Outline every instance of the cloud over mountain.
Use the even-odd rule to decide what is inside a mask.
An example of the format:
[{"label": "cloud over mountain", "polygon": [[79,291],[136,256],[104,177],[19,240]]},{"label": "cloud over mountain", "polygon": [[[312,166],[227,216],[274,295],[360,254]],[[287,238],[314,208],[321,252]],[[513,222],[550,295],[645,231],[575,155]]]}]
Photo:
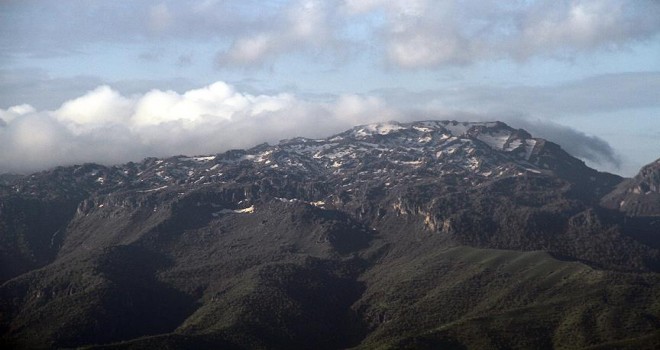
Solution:
[{"label": "cloud over mountain", "polygon": [[190,90],[180,94],[173,91],[152,90],[143,95],[123,96],[108,86],[100,86],[84,95],[63,103],[60,108],[50,111],[38,111],[28,105],[19,105],[0,111],[0,172],[12,171],[17,172],[31,171],[63,164],[87,162],[118,163],[150,156],[213,153],[233,148],[249,147],[258,143],[302,135],[311,137],[322,136],[337,132],[356,124],[372,122],[381,118],[395,119],[398,113],[388,107],[378,98],[353,95],[340,96],[330,103],[304,101],[291,94],[255,95],[240,92],[224,82],[217,82],[203,88]]},{"label": "cloud over mountain", "polygon": [[242,92],[225,82],[217,82],[207,86],[179,93],[169,90],[152,90],[144,94],[125,96],[108,86],[102,85],[81,96],[65,102],[56,110],[38,110],[29,105],[18,105],[0,111],[0,172],[27,172],[64,164],[95,162],[110,164],[139,160],[148,156],[212,154],[234,148],[245,148],[264,142],[275,142],[281,139],[299,136],[312,137],[324,137],[356,125],[379,121],[442,118],[467,120],[502,119],[558,142],[574,155],[596,162],[617,163],[616,155],[605,141],[573,130],[567,127],[547,122],[533,123],[515,116],[481,114],[453,112],[444,114],[429,110],[413,112],[387,103],[384,98],[361,95],[340,95],[326,101],[313,101],[288,93],[254,95]]}]

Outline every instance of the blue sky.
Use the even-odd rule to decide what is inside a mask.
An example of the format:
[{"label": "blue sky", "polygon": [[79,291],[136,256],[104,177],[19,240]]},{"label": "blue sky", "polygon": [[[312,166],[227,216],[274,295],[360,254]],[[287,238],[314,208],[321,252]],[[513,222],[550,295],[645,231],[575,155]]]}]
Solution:
[{"label": "blue sky", "polygon": [[0,172],[30,172],[58,165],[86,162],[118,163],[150,156],[215,153],[295,136],[324,137],[355,125],[379,121],[424,119],[501,120],[557,142],[593,167],[631,177],[643,165],[660,157],[660,1],[650,0],[540,0],[500,1],[454,0],[394,0],[166,1],[0,0]]}]

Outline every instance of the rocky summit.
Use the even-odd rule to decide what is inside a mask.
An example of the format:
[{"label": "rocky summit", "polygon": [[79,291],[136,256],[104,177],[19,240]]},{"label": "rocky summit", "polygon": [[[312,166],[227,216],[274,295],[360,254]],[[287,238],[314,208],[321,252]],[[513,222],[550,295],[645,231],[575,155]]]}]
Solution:
[{"label": "rocky summit", "polygon": [[85,348],[295,349],[439,349],[552,349],[630,349],[660,347],[660,162],[651,163],[632,179],[596,171],[555,144],[500,122],[423,121],[410,123],[391,122],[359,126],[325,139],[297,138],[209,156],[180,156],[112,166],[89,164],[62,167],[25,176],[3,176],[0,187],[0,330],[3,348]]}]

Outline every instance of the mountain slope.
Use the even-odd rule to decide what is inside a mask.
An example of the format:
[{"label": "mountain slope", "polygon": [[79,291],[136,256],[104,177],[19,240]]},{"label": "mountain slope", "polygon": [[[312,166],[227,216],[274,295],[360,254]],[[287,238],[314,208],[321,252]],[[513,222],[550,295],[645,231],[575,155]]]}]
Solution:
[{"label": "mountain slope", "polygon": [[660,326],[660,293],[657,288],[660,268],[660,241],[651,222],[630,219],[625,211],[599,204],[626,183],[618,176],[595,171],[554,144],[502,123],[462,123],[447,121],[425,121],[412,123],[383,123],[360,126],[323,140],[299,138],[211,156],[158,158],[111,167],[92,164],[59,168],[16,179],[0,188],[0,325],[5,343],[17,347],[69,347],[113,343],[116,348],[189,347],[267,348],[428,347],[444,346],[535,348],[561,347],[580,348],[635,338],[655,342],[651,336]]},{"label": "mountain slope", "polygon": [[636,176],[623,182],[612,192],[603,198],[603,204],[610,207],[620,210],[632,216],[660,216],[660,158],[654,162],[643,167]]}]

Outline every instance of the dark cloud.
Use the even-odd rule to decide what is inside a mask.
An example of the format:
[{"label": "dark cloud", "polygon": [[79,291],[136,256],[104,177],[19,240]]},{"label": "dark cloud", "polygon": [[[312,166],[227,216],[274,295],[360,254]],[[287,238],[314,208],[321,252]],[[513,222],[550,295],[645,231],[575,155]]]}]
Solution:
[{"label": "dark cloud", "polygon": [[511,116],[502,118],[513,127],[525,129],[535,136],[550,140],[558,144],[571,155],[596,164],[605,165],[611,165],[620,170],[622,161],[620,155],[615,152],[608,142],[598,137],[586,134],[582,132],[569,127],[545,120],[535,119],[528,119],[517,116]]},{"label": "dark cloud", "polygon": [[544,119],[534,118],[521,113],[485,113],[464,111],[455,109],[445,110],[431,109],[433,110],[410,110],[402,115],[402,120],[411,121],[430,119],[436,119],[466,121],[503,121],[512,127],[524,129],[536,137],[540,137],[558,144],[571,155],[586,161],[593,166],[611,168],[620,170],[622,163],[621,157],[606,140],[596,136],[587,134],[579,130]]}]

